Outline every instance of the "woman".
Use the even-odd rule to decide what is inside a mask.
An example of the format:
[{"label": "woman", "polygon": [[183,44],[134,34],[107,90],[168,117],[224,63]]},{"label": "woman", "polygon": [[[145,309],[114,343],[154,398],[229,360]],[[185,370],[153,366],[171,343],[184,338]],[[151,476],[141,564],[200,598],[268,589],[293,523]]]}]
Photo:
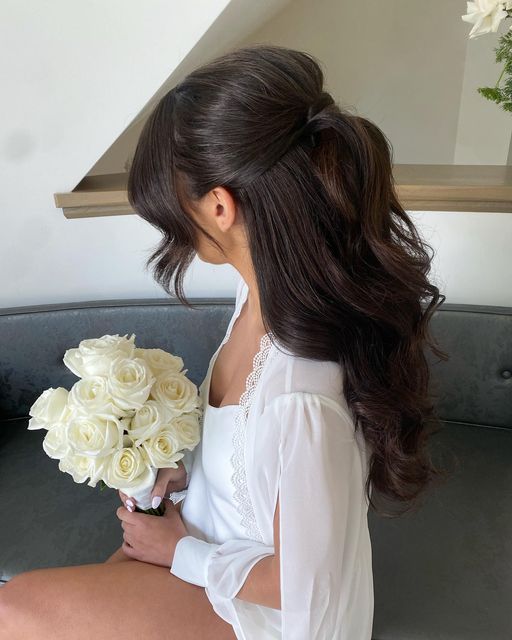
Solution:
[{"label": "woman", "polygon": [[0,639],[47,638],[179,638],[322,640],[370,640],[374,600],[367,512],[375,493],[411,507],[438,474],[427,453],[426,442],[435,422],[428,392],[428,367],[423,348],[428,345],[443,358],[428,332],[429,319],[443,297],[427,279],[432,258],[394,192],[390,149],[383,133],[370,121],[341,109],[324,89],[322,70],[310,54],[276,46],[256,45],[235,50],[194,71],[161,99],[142,131],[129,173],[128,194],[134,210],[164,235],[152,257],[155,278],[170,295],[172,278],[176,295],[186,305],[182,279],[194,255],[211,264],[231,264],[240,274],[234,313],[200,388],[204,406],[201,442],[185,460],[190,482],[187,489],[184,468],[161,471],[152,494],[168,500],[165,518],[133,512],[134,500],[121,493],[123,504],[117,511],[124,533],[124,544],[106,563],[31,571],[15,577],[0,593]]}]

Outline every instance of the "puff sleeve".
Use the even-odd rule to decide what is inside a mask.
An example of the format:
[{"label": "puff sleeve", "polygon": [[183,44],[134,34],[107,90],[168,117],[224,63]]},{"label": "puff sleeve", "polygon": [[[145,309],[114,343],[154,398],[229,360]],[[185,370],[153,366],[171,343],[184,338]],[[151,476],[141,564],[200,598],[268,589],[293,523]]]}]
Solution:
[{"label": "puff sleeve", "polygon": [[[345,406],[322,394],[297,391],[280,395],[267,406],[258,420],[266,434],[275,429],[279,435],[279,472],[276,476],[280,509],[279,525],[281,612],[281,639],[286,640],[371,640],[373,610],[373,590],[370,541],[367,523],[367,503],[364,491],[366,460],[363,442],[354,432],[353,421]],[[221,544],[209,543],[187,535],[178,542],[170,573],[205,587],[216,611],[230,622],[236,621],[234,599],[254,564],[263,557],[274,553],[274,546],[250,540],[229,540]]]}]

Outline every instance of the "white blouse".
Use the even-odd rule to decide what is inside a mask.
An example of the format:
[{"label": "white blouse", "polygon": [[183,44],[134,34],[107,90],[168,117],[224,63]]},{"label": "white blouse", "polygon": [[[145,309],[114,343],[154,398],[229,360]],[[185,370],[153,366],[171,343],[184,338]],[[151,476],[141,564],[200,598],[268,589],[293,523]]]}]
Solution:
[{"label": "white blouse", "polygon": [[[371,640],[374,605],[371,544],[367,519],[368,503],[364,489],[368,468],[369,451],[359,429],[354,432],[354,420],[342,394],[342,373],[338,362],[310,360],[293,354],[270,333],[263,336],[239,404],[216,408],[209,405],[210,376],[216,359],[247,299],[248,285],[240,277],[234,311],[222,342],[212,357],[204,380],[199,389],[204,408],[201,442],[183,458],[190,479],[182,509],[182,517],[189,534],[178,541],[170,570],[175,576],[204,588],[216,613],[231,624],[238,640]],[[274,609],[236,598],[252,567],[264,556],[274,555],[273,520],[279,494],[280,509],[280,579],[281,609]]]}]

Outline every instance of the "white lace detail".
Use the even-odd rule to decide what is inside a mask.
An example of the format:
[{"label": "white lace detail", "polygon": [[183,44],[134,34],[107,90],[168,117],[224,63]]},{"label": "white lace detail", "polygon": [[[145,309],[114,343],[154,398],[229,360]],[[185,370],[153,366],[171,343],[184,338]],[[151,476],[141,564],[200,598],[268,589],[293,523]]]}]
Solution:
[{"label": "white lace detail", "polygon": [[263,335],[260,341],[260,347],[253,359],[253,368],[246,380],[246,389],[240,397],[238,410],[235,420],[235,428],[232,441],[234,450],[231,460],[234,471],[231,478],[232,483],[235,489],[233,496],[238,511],[242,517],[241,522],[251,540],[264,541],[256,521],[253,508],[248,491],[246,474],[244,450],[247,420],[253,396],[262,371],[272,346],[273,333],[269,332]]}]

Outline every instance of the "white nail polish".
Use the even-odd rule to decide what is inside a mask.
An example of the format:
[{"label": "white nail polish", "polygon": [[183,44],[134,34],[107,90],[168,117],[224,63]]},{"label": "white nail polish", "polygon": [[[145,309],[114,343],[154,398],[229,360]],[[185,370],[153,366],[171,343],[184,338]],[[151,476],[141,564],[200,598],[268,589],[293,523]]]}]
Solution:
[{"label": "white nail polish", "polygon": [[133,512],[133,507],[132,507],[128,505],[127,504],[127,509],[131,512]]},{"label": "white nail polish", "polygon": [[162,499],[158,496],[155,496],[152,501],[152,508],[156,509],[160,504]]},{"label": "white nail polish", "polygon": [[134,504],[132,500],[128,499],[126,502],[127,505],[131,507],[134,507]]}]

